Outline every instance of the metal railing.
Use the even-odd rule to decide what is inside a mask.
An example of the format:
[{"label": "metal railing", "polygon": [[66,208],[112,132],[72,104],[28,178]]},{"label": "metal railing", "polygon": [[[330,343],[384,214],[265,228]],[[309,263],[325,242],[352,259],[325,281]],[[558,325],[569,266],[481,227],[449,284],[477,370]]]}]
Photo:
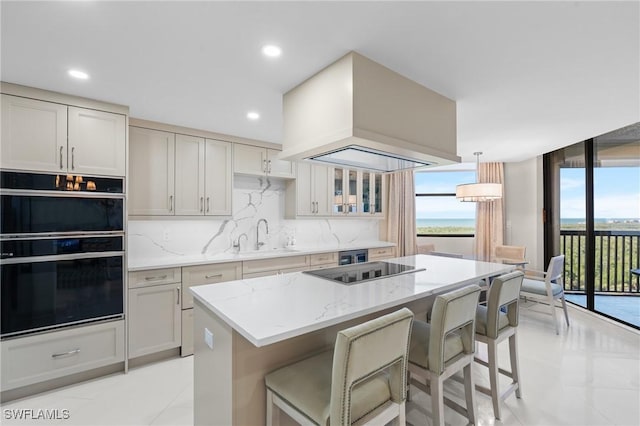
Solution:
[{"label": "metal railing", "polygon": [[[595,293],[640,294],[640,277],[631,273],[632,269],[640,268],[640,231],[595,231]],[[585,266],[586,230],[560,230],[560,245],[561,251],[565,256],[564,283],[565,291],[585,292]]]}]

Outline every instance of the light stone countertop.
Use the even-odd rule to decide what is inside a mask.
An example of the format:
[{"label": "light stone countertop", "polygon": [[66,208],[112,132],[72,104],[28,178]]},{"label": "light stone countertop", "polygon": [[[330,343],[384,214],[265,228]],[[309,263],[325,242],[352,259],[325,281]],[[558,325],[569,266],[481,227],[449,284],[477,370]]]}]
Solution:
[{"label": "light stone countertop", "polygon": [[353,244],[337,244],[311,247],[299,245],[285,248],[269,249],[264,249],[257,251],[249,251],[238,253],[230,252],[226,252],[213,255],[209,254],[202,254],[182,255],[165,253],[161,256],[150,257],[136,256],[129,256],[128,261],[128,271],[132,272],[135,271],[175,267],[190,266],[208,264],[255,260],[260,259],[314,254],[372,248],[394,247],[395,244],[383,241],[372,241]]},{"label": "light stone countertop", "polygon": [[344,322],[364,315],[400,305],[467,284],[477,283],[481,279],[502,274],[514,269],[514,265],[509,265],[427,255],[415,255],[385,261],[414,266],[426,270],[350,285],[345,285],[300,272],[191,287],[194,298],[257,347],[264,346]]}]

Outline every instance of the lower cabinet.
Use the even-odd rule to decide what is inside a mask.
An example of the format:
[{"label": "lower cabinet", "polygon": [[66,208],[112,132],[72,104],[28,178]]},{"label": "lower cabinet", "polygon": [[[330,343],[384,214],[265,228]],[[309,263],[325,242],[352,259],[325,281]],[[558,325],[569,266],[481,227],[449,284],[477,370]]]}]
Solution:
[{"label": "lower cabinet", "polygon": [[242,262],[229,262],[231,263],[214,264],[184,267],[182,269],[182,292],[183,294],[181,319],[182,317],[182,333],[181,356],[187,356],[193,354],[193,297],[189,289],[190,287],[208,284],[212,284],[239,279],[242,277]]},{"label": "lower cabinet", "polygon": [[169,283],[171,284],[153,285],[130,289],[128,293],[129,297],[128,322],[129,332],[128,336],[129,344],[129,359],[181,346],[181,283]]},{"label": "lower cabinet", "polygon": [[395,247],[382,247],[380,248],[373,248],[368,250],[368,260],[370,261],[377,260],[381,260],[395,257]]},{"label": "lower cabinet", "polygon": [[124,361],[125,352],[124,343],[124,320],[114,321],[72,328],[3,341],[0,343],[2,360],[0,386],[4,391],[45,381],[113,364]]}]

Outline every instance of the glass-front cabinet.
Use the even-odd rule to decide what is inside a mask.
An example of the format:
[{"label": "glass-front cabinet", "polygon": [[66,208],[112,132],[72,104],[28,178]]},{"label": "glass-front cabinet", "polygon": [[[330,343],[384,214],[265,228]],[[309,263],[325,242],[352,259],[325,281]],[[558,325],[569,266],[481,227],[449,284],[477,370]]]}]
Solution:
[{"label": "glass-front cabinet", "polygon": [[334,168],[333,201],[333,206],[332,213],[337,215],[348,214],[356,215],[360,212],[358,200],[361,192],[361,184],[358,171],[339,168]]},{"label": "glass-front cabinet", "polygon": [[367,172],[362,172],[362,188],[361,195],[362,193],[361,201],[362,205],[361,210],[363,214],[368,214],[381,216],[382,214],[383,175],[379,173]]},{"label": "glass-front cabinet", "polygon": [[383,211],[384,176],[380,173],[338,168],[333,168],[333,195],[332,214],[337,215],[364,216],[375,216],[380,217],[384,216]]}]

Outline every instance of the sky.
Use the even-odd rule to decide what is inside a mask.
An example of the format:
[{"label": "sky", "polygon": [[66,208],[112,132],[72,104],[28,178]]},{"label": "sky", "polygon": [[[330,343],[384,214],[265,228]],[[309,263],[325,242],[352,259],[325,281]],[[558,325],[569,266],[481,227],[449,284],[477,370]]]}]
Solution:
[{"label": "sky", "polygon": [[[627,218],[640,218],[640,167],[600,167],[594,169],[594,217],[606,219]],[[561,168],[561,218],[585,218],[585,170],[580,168]]]},{"label": "sky", "polygon": [[[417,219],[475,219],[476,206],[474,202],[460,202],[454,196],[450,197],[416,197],[416,215]],[[415,173],[415,179],[416,193],[455,193],[455,189],[456,185],[466,183],[472,183],[476,181],[475,171],[467,171],[463,172],[441,172]]]}]

